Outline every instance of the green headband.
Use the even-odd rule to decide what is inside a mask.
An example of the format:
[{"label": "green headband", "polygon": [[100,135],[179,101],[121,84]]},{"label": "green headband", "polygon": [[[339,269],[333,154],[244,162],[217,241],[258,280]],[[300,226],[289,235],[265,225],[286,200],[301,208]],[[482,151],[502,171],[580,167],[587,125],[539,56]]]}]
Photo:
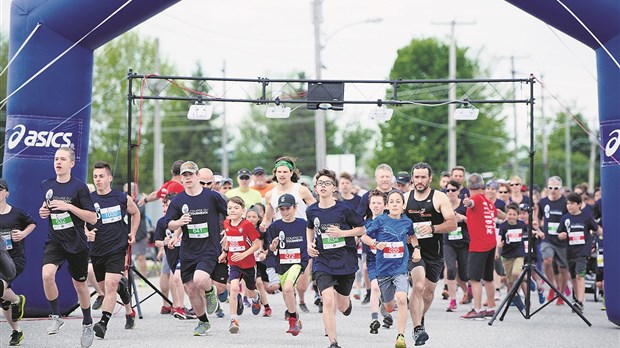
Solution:
[{"label": "green headband", "polygon": [[276,169],[280,166],[285,166],[289,168],[292,172],[294,169],[294,168],[293,164],[285,160],[281,160],[277,162],[276,162],[274,166],[274,169]]}]

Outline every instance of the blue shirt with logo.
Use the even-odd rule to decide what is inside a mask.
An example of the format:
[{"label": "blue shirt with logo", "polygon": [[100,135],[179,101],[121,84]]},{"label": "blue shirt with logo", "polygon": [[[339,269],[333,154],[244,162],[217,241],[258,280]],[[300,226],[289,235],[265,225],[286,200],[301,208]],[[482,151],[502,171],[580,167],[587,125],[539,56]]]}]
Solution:
[{"label": "blue shirt with logo", "polygon": [[297,218],[291,222],[286,222],[281,219],[274,221],[268,228],[265,234],[266,244],[268,247],[277,236],[280,240],[279,242],[277,254],[274,255],[274,264],[278,274],[284,274],[293,264],[300,264],[303,272],[307,266],[309,259],[307,251],[306,232],[306,228],[307,222],[303,219]]},{"label": "blue shirt with logo", "polygon": [[560,220],[562,216],[568,213],[566,206],[566,199],[563,195],[557,200],[553,201],[546,197],[540,200],[538,204],[539,205],[538,216],[539,220],[544,219],[544,223],[541,229],[545,233],[545,237],[543,241],[559,247],[566,247],[566,244],[558,239],[558,234],[557,230],[560,224]]},{"label": "blue shirt with logo", "polygon": [[357,247],[355,237],[347,237],[329,238],[325,233],[326,229],[331,226],[336,226],[343,230],[349,230],[356,227],[364,226],[364,219],[349,204],[336,200],[334,205],[328,208],[320,208],[317,202],[308,207],[306,211],[307,219],[307,228],[313,229],[315,233],[315,237],[316,247],[319,253],[313,264],[313,272],[321,272],[333,275],[344,275],[353,274],[358,270]]},{"label": "blue shirt with logo", "polygon": [[0,243],[4,243],[9,254],[13,260],[20,259],[25,260],[24,240],[17,242],[12,239],[12,230],[24,230],[29,225],[36,224],[35,220],[28,214],[24,211],[15,207],[11,207],[11,210],[5,214],[0,214]]},{"label": "blue shirt with logo", "polygon": [[567,238],[561,242],[568,247],[567,252],[568,259],[579,257],[587,257],[591,255],[593,242],[593,233],[597,233],[598,226],[592,216],[582,212],[576,215],[566,214],[561,218],[558,232],[567,232]]},{"label": "blue shirt with logo", "polygon": [[95,191],[90,193],[97,216],[97,222],[94,226],[89,224],[88,229],[97,228],[95,241],[91,243],[91,250],[90,252],[92,256],[104,256],[108,254],[126,250],[128,245],[128,238],[129,230],[125,220],[127,212],[127,194],[118,190],[112,189],[108,194],[100,195]]},{"label": "blue shirt with logo", "polygon": [[513,225],[509,224],[507,221],[499,225],[499,235],[503,243],[504,243],[502,249],[501,256],[505,258],[510,258],[525,257],[525,246],[524,241],[527,241],[528,235],[527,225],[521,220],[517,220],[517,224]]},{"label": "blue shirt with logo", "polygon": [[366,226],[368,236],[380,242],[384,242],[389,243],[385,249],[381,250],[377,249],[375,266],[378,277],[392,276],[400,274],[407,274],[407,267],[409,259],[409,251],[407,247],[407,236],[414,236],[413,223],[404,213],[399,219],[395,219],[386,214],[382,214],[375,219]]},{"label": "blue shirt with logo", "polygon": [[[89,245],[84,230],[84,221],[76,215],[72,213],[58,210],[52,210],[48,219],[49,223],[48,237],[46,243],[53,242],[57,242],[67,253],[78,253],[88,249]],[[87,185],[78,179],[71,177],[69,181],[65,183],[58,183],[55,178],[43,181],[41,185],[43,194],[43,200],[49,192],[51,196],[50,200],[61,200],[71,204],[81,209],[95,212],[95,209]]]}]

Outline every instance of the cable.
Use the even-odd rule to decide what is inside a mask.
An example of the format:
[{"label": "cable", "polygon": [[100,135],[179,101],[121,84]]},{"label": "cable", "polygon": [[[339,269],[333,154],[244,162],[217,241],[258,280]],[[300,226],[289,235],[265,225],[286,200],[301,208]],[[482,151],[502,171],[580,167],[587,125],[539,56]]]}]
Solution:
[{"label": "cable", "polygon": [[[549,25],[546,25],[553,34],[564,46],[576,59],[578,57],[577,56],[560,37],[553,28]],[[598,81],[597,77],[591,72],[581,60],[577,59],[579,63],[587,72],[593,79],[594,81]]]},{"label": "cable", "polygon": [[26,39],[22,44],[14,55],[10,60],[5,68],[0,72],[0,76],[2,76],[13,62],[19,55],[23,49],[33,36],[36,32],[41,27],[41,23],[39,22],[32,31]]}]

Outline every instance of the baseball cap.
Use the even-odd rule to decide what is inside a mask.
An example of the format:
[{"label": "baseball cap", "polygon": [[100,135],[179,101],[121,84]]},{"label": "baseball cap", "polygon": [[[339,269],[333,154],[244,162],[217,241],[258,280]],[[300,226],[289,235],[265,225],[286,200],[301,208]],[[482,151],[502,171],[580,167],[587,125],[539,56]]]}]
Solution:
[{"label": "baseball cap", "polygon": [[278,198],[278,207],[284,206],[285,207],[289,207],[297,204],[294,196],[288,193],[283,195]]},{"label": "baseball cap", "polygon": [[215,175],[214,176],[214,183],[219,184],[221,184],[223,182],[224,178],[223,176],[217,174]]},{"label": "baseball cap", "polygon": [[529,189],[527,185],[522,185],[521,188],[521,192],[527,192]]},{"label": "baseball cap", "polygon": [[530,208],[528,204],[526,203],[523,203],[519,204],[519,210],[524,211],[529,211]]},{"label": "baseball cap", "polygon": [[192,161],[187,161],[183,163],[180,168],[180,173],[181,175],[186,172],[192,172],[196,174],[198,173],[199,169],[196,163]]},{"label": "baseball cap", "polygon": [[232,178],[223,178],[221,182],[221,185],[225,185],[223,184],[228,183],[232,185],[233,183],[233,182]]},{"label": "baseball cap", "polygon": [[499,183],[497,181],[493,180],[487,182],[486,186],[487,188],[490,187],[494,189],[494,190],[498,190],[499,186]]},{"label": "baseball cap", "polygon": [[253,170],[252,174],[254,175],[258,175],[265,174],[266,172],[264,168],[259,166],[260,167],[255,167]]},{"label": "baseball cap", "polygon": [[396,182],[400,184],[409,184],[411,181],[411,177],[408,172],[404,171],[400,171],[402,172],[398,172],[396,176]]},{"label": "baseball cap", "polygon": [[4,179],[0,178],[0,188],[2,188],[8,191],[9,191],[9,187],[7,182]]},{"label": "baseball cap", "polygon": [[248,169],[244,168],[238,171],[237,175],[240,179],[243,176],[247,176],[248,178],[248,180],[251,175],[251,173]]}]

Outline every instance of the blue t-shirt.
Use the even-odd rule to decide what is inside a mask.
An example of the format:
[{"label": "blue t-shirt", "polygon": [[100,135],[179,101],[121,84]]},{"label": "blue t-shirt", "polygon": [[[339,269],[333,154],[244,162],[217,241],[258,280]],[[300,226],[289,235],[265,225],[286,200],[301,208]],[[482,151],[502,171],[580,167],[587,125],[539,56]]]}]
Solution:
[{"label": "blue t-shirt", "polygon": [[502,210],[500,211],[506,212],[506,204],[503,200],[497,199],[496,199],[494,203],[495,206],[497,210]]},{"label": "blue t-shirt", "polygon": [[24,211],[15,207],[11,207],[11,210],[5,214],[0,214],[0,243],[4,243],[9,254],[13,260],[20,259],[25,259],[24,239],[18,242],[12,240],[12,229],[23,230],[30,224],[36,224],[35,220],[28,214]]},{"label": "blue t-shirt", "polygon": [[182,245],[180,253],[180,257],[181,261],[193,261],[209,259],[217,259],[221,253],[219,214],[227,214],[226,202],[218,192],[203,189],[202,192],[195,196],[189,196],[185,191],[178,194],[171,201],[165,216],[165,226],[167,227],[171,220],[177,220],[183,215],[183,211],[187,211],[191,216],[192,219],[190,223],[182,226]]},{"label": "blue t-shirt", "polygon": [[[468,229],[466,221],[461,221],[457,223],[457,229],[443,235],[443,242],[457,248],[460,247],[469,247],[470,238]],[[467,209],[461,201],[459,206],[453,211],[466,217]]]},{"label": "blue t-shirt", "polygon": [[384,250],[377,250],[376,259],[376,266],[377,277],[393,276],[400,274],[407,274],[408,268],[409,252],[407,246],[407,236],[414,236],[413,223],[406,215],[402,214],[399,219],[395,219],[386,214],[382,214],[367,225],[367,232],[368,236],[380,242],[385,242],[389,244]]},{"label": "blue t-shirt", "polygon": [[596,233],[598,226],[592,216],[581,212],[576,215],[566,214],[561,217],[560,224],[558,228],[558,233],[563,232],[567,232],[567,238],[561,242],[568,246],[567,255],[569,259],[579,257],[587,257],[591,255],[592,251],[593,237],[593,233]]},{"label": "blue t-shirt", "polygon": [[[89,245],[84,230],[84,221],[74,214],[70,212],[56,210],[52,210],[48,219],[49,223],[48,237],[46,243],[53,241],[61,245],[64,250],[69,253],[77,253],[88,249]],[[51,193],[51,200],[62,200],[84,210],[95,211],[88,187],[81,181],[71,176],[69,181],[65,183],[58,183],[55,178],[43,181],[41,185],[44,200],[48,192]]]},{"label": "blue t-shirt", "polygon": [[544,224],[541,229],[545,233],[545,237],[544,241],[559,247],[566,247],[566,242],[558,240],[558,231],[557,233],[561,217],[568,213],[566,206],[566,198],[562,195],[558,200],[552,201],[547,197],[540,200],[538,204],[539,205],[538,216],[539,220],[544,219]]},{"label": "blue t-shirt", "polygon": [[97,216],[97,223],[94,225],[87,224],[89,229],[97,228],[95,241],[91,243],[91,248],[90,253],[94,256],[101,256],[127,249],[129,229],[124,219],[127,213],[127,201],[128,197],[126,193],[113,189],[107,194],[102,196],[95,191],[90,193]]},{"label": "blue t-shirt", "polygon": [[283,274],[287,272],[292,265],[300,264],[303,272],[307,266],[309,259],[307,251],[306,232],[306,221],[297,217],[293,222],[286,222],[280,219],[273,222],[268,228],[265,234],[266,241],[265,245],[269,246],[276,237],[280,239],[277,252],[274,258],[274,266],[278,274]]},{"label": "blue t-shirt", "polygon": [[349,199],[341,198],[342,201],[349,204],[355,209],[358,207],[362,197],[354,193],[353,198]]},{"label": "blue t-shirt", "polygon": [[[173,237],[174,233],[166,227],[165,217],[161,217],[157,222],[155,227],[154,236],[154,241],[163,241],[167,237]],[[175,270],[179,259],[181,242],[176,244],[174,249],[169,249],[168,245],[164,245],[164,250],[166,257],[167,262],[171,270]]]},{"label": "blue t-shirt", "polygon": [[517,220],[517,224],[513,225],[509,224],[507,221],[499,225],[499,236],[504,244],[502,248],[501,256],[507,258],[525,257],[526,251],[524,240],[526,242],[528,237],[527,226],[522,220]]},{"label": "blue t-shirt", "polygon": [[329,226],[336,226],[343,230],[349,230],[356,227],[364,226],[364,219],[349,204],[336,200],[334,205],[328,208],[320,208],[317,202],[308,207],[306,211],[307,219],[307,228],[314,229],[315,235],[316,247],[319,252],[313,263],[313,272],[322,272],[333,275],[344,275],[353,274],[358,270],[357,249],[355,237],[346,237],[330,238],[323,234]]},{"label": "blue t-shirt", "polygon": [[[367,267],[370,267],[371,264],[373,268],[376,260],[376,248],[373,246],[366,245],[365,243],[362,243],[362,252],[367,254],[366,259]],[[365,220],[365,226],[367,231],[366,234],[368,234],[368,227],[375,219],[370,218]]]}]

